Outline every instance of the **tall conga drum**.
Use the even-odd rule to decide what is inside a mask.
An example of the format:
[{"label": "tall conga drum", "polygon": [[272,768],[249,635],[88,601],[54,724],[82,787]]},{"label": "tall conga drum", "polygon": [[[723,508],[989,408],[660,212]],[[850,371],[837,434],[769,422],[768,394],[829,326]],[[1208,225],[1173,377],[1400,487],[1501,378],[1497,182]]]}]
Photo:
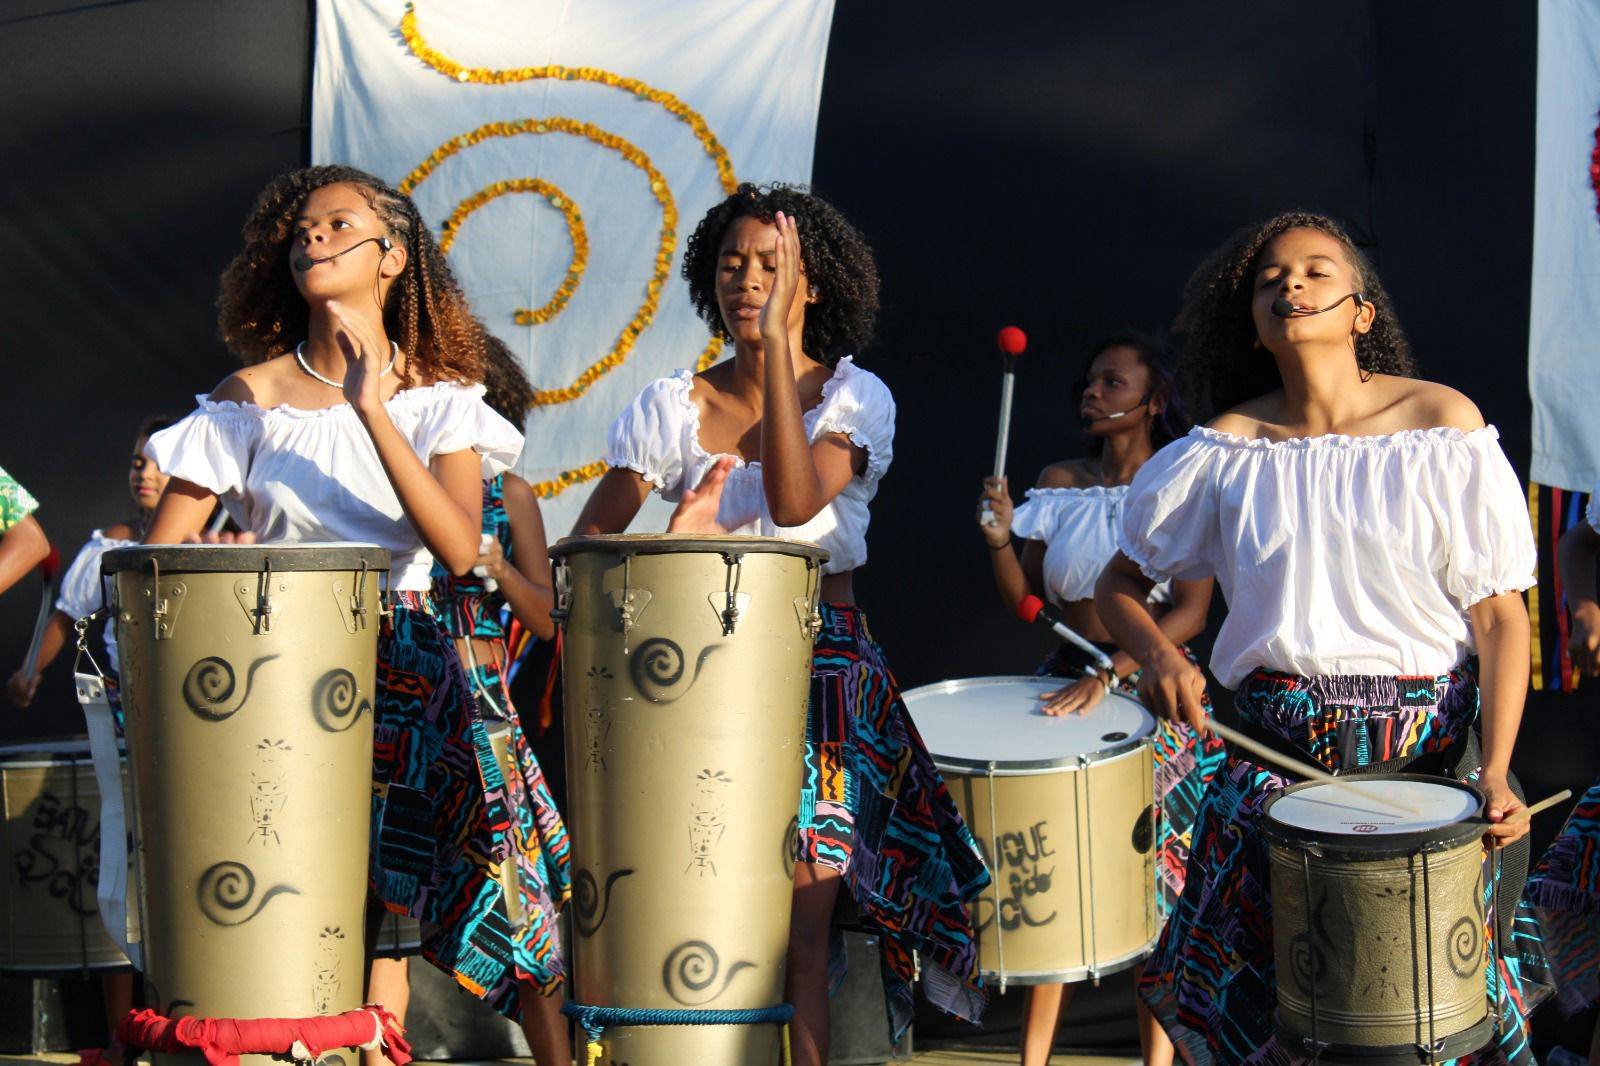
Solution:
[{"label": "tall conga drum", "polygon": [[[770,538],[624,535],[564,539],[552,549],[563,644],[570,831],[574,874],[573,1001],[589,1006],[675,1010],[740,1010],[772,1007],[782,1002],[812,650],[824,551],[812,545]],[[606,1028],[603,1061],[643,1066],[774,1066],[781,1055],[780,1031],[774,1024]]]},{"label": "tall conga drum", "polygon": [[[161,1014],[230,1018],[299,1018],[340,1013],[361,1006],[365,989],[363,938],[368,866],[376,652],[390,553],[373,545],[134,546],[105,554],[121,657],[147,980]],[[269,1055],[243,1057],[266,1066]]]},{"label": "tall conga drum", "polygon": [[1487,968],[1491,949],[1486,918],[1483,796],[1471,785],[1445,778],[1400,774],[1374,774],[1291,786],[1267,801],[1259,825],[1269,844],[1279,1037],[1292,1052],[1328,1063],[1399,1064],[1449,1061],[1482,1049],[1493,1037],[1494,1016],[1488,996]]}]

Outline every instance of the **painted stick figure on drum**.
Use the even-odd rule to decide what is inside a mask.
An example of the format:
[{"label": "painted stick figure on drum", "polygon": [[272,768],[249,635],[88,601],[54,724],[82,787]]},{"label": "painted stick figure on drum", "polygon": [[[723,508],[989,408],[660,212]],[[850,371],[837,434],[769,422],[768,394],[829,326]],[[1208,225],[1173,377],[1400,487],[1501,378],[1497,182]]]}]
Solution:
[{"label": "painted stick figure on drum", "polygon": [[691,860],[686,870],[697,870],[701,877],[708,872],[714,877],[718,873],[711,854],[726,832],[726,806],[725,787],[732,784],[732,780],[724,771],[705,769],[698,774],[696,795],[691,802],[691,820],[689,828]]},{"label": "painted stick figure on drum", "polygon": [[251,841],[266,844],[270,837],[271,843],[282,843],[277,828],[287,797],[287,758],[292,749],[285,741],[265,739],[258,746],[259,754],[257,764],[251,771],[251,787],[250,802],[255,829],[251,836]]}]

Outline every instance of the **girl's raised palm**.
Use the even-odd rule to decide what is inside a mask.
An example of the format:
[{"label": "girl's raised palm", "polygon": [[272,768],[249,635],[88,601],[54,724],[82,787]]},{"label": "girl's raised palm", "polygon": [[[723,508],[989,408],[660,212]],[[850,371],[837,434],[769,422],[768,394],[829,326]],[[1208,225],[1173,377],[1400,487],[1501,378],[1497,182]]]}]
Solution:
[{"label": "girl's raised palm", "polygon": [[796,219],[779,211],[774,217],[777,239],[774,250],[774,274],[771,291],[760,313],[759,325],[763,338],[774,339],[787,336],[788,319],[799,285],[802,258]]}]

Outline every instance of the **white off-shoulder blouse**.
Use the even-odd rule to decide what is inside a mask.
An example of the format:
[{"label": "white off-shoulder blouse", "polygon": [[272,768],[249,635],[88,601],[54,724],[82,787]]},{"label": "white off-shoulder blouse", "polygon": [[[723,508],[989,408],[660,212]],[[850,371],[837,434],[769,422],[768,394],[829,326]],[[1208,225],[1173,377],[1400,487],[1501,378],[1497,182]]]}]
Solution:
[{"label": "white off-shoulder blouse", "polygon": [[[391,589],[427,590],[433,559],[399,502],[368,433],[349,403],[313,410],[197,398],[198,408],[177,424],[150,437],[144,452],[164,471],[217,494],[236,523],[264,542],[365,542],[389,549],[392,555]],[[521,452],[522,434],[483,402],[484,386],[443,382],[398,391],[384,407],[424,464],[439,455],[472,449],[480,454],[485,479],[509,469]]]},{"label": "white off-shoulder blouse", "polygon": [[[1093,598],[1096,580],[1117,549],[1116,531],[1128,485],[1106,486],[1031,488],[1013,514],[1012,532],[1019,538],[1044,543],[1043,573],[1048,599],[1056,605]],[[1165,602],[1169,597],[1170,582],[1162,582],[1151,591],[1150,602]]]},{"label": "white off-shoulder blouse", "polygon": [[1522,488],[1490,427],[1469,431],[1441,427],[1365,437],[1332,435],[1279,442],[1243,438],[1201,427],[1158,452],[1136,475],[1124,504],[1118,547],[1153,580],[1217,577],[1230,609],[1215,644],[1211,666],[1220,681],[1233,688],[1256,667],[1302,675],[1439,675],[1454,667],[1472,648],[1466,610],[1486,597],[1535,585],[1535,547]]},{"label": "white off-shoulder blouse", "polygon": [[[136,541],[105,536],[103,530],[95,529],[62,577],[54,607],[74,620],[85,618],[103,605],[103,594],[100,565],[102,557],[108,550],[135,545]],[[104,641],[110,670],[114,673],[120,672],[114,625],[108,620],[104,627]]]},{"label": "white off-shoulder blouse", "polygon": [[[738,458],[724,486],[718,521],[732,533],[789,538],[817,543],[830,553],[823,573],[844,573],[865,564],[870,503],[891,461],[896,408],[890,391],[880,378],[844,357],[824,385],[820,403],[804,413],[803,425],[811,443],[830,433],[842,433],[868,453],[866,467],[809,522],[792,528],[775,525],[766,504],[759,461],[746,464]],[[685,486],[694,487],[719,457],[706,451],[699,440],[699,413],[691,394],[693,374],[681,369],[673,375],[650,382],[612,425],[605,461],[610,465],[635,471],[669,501],[679,500]]]}]

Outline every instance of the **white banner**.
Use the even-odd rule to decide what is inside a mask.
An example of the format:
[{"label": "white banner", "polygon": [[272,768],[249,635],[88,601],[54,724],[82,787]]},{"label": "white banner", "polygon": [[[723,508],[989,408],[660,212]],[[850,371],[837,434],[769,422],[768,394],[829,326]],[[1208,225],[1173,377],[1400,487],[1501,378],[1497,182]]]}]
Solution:
[{"label": "white banner", "polygon": [[1533,403],[1531,480],[1569,490],[1589,492],[1600,478],[1600,219],[1597,215],[1597,183],[1591,175],[1600,121],[1600,5],[1593,0],[1539,0],[1534,245],[1529,344],[1529,383]]},{"label": "white banner", "polygon": [[[519,472],[545,491],[545,521],[552,540],[568,531],[598,472],[608,425],[645,383],[677,368],[708,364],[722,353],[693,311],[678,272],[687,238],[705,212],[739,181],[808,181],[833,0],[416,0],[318,0],[312,122],[312,161],[361,167],[408,190],[441,239],[477,313],[521,358],[541,401],[531,414]],[[661,528],[665,511],[658,507],[634,528]]]}]

